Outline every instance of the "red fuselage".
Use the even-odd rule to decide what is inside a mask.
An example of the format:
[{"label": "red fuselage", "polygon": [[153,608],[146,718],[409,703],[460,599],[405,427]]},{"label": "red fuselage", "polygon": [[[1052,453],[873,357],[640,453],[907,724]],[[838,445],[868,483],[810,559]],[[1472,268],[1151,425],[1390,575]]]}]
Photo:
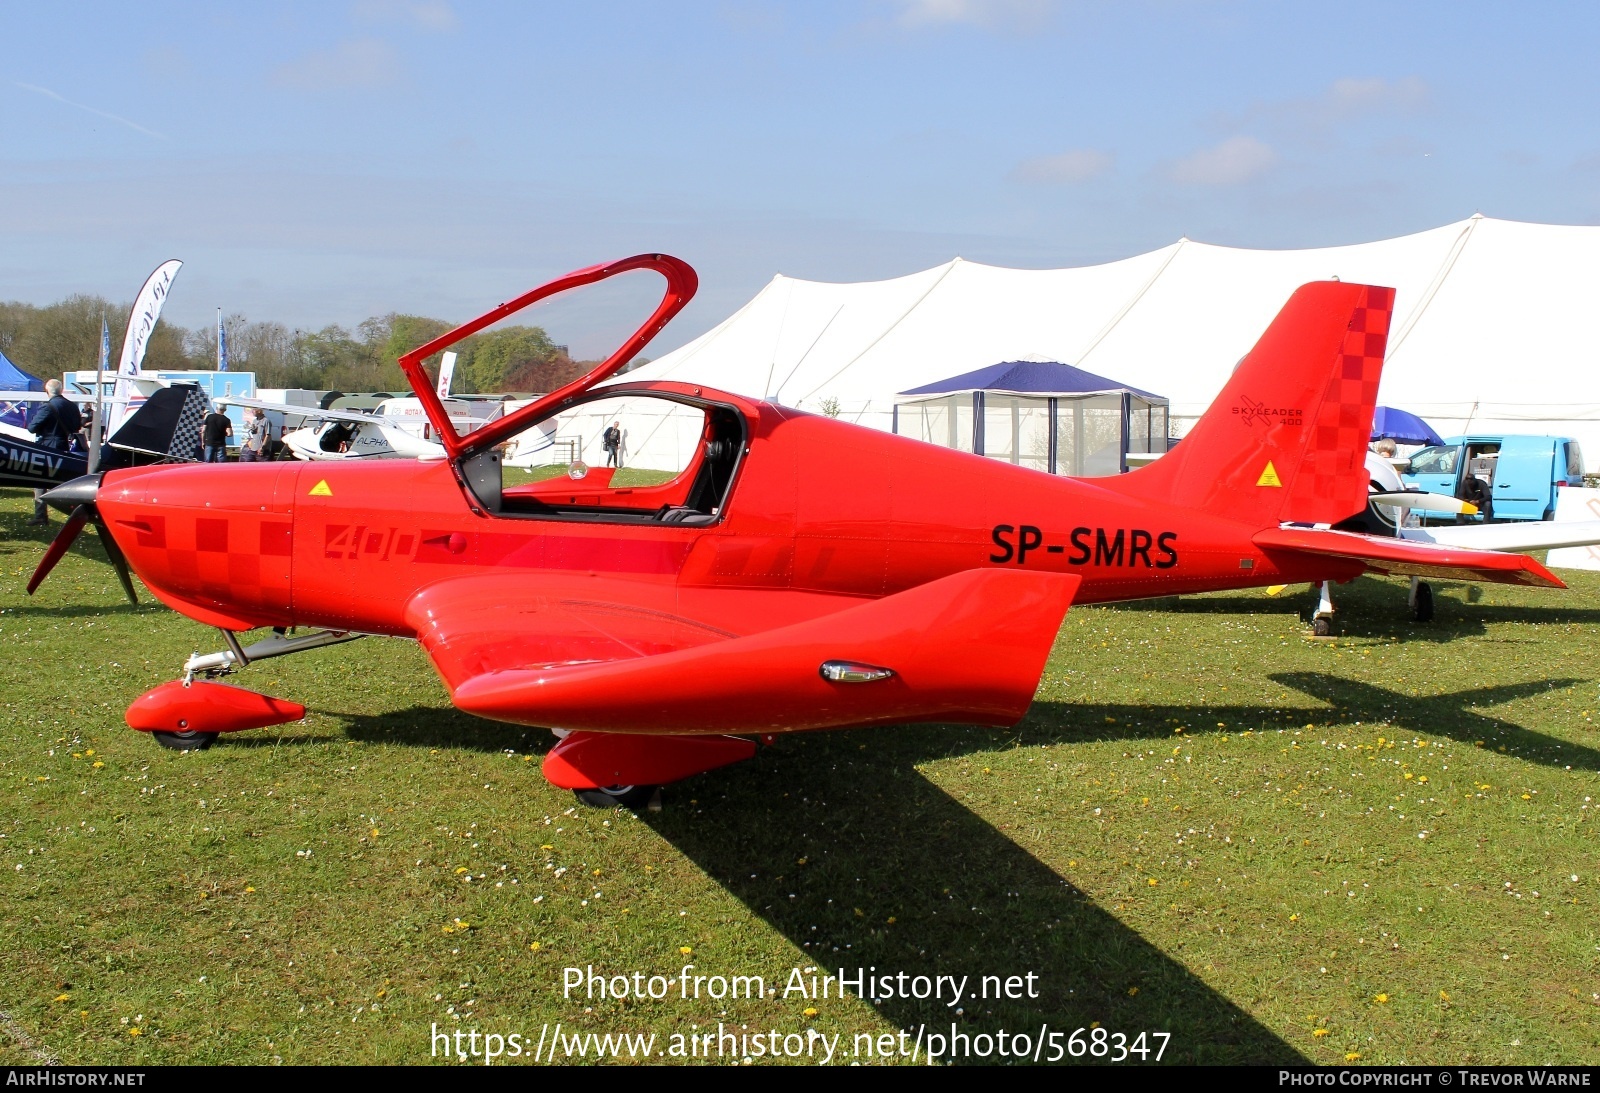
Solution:
[{"label": "red fuselage", "polygon": [[[1079,575],[1079,604],[1355,576],[1361,563],[1265,552],[1250,543],[1258,527],[1085,480],[1056,477],[740,397],[669,383],[616,385],[610,391],[654,391],[712,401],[738,411],[747,425],[747,446],[717,522],[696,526],[492,514],[474,501],[449,463],[396,460],[169,467],[110,472],[99,492],[99,510],[138,575],[163,602],[198,621],[231,629],[293,625],[413,637],[406,606],[418,592],[437,581],[474,574],[515,582],[521,574],[585,575],[637,583],[645,601],[666,602],[697,588],[763,590],[780,595],[742,597],[750,628],[836,610],[840,597],[879,598],[961,571],[997,567]],[[737,634],[745,627],[734,617],[718,621]]]}]

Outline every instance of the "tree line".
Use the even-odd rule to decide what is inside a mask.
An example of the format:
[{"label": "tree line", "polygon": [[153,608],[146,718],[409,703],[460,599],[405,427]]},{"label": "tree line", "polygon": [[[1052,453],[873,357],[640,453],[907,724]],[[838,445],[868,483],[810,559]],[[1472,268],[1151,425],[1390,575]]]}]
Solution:
[{"label": "tree line", "polygon": [[[422,316],[391,313],[366,319],[352,331],[334,323],[314,332],[292,329],[275,321],[251,321],[239,313],[223,318],[231,370],[255,372],[258,388],[335,389],[348,392],[406,390],[407,384],[396,362],[399,356],[453,328],[457,324]],[[114,304],[99,296],[75,295],[47,306],[0,301],[0,350],[19,368],[43,379],[95,366],[99,352],[102,315],[111,331],[111,368],[115,370],[132,303]],[[459,354],[451,390],[461,393],[547,392],[583,374],[596,362],[576,361],[539,326],[505,326],[477,334],[452,347]],[[217,331],[213,325],[189,329],[161,320],[149,340],[143,366],[148,371],[215,368]],[[437,378],[438,355],[425,361],[431,376]]]}]

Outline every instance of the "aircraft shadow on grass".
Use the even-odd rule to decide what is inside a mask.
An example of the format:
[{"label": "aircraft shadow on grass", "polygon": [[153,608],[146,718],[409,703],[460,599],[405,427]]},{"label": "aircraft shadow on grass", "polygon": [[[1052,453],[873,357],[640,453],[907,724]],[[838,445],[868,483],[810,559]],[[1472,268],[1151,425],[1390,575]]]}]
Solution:
[{"label": "aircraft shadow on grass", "polygon": [[1600,772],[1600,751],[1525,728],[1509,721],[1478,713],[1476,708],[1500,704],[1575,685],[1586,680],[1561,678],[1495,685],[1435,695],[1403,694],[1364,682],[1322,673],[1292,672],[1270,674],[1269,679],[1333,706],[1340,721],[1370,723],[1381,719],[1397,729],[1427,736],[1446,736],[1461,743],[1506,751],[1524,760],[1557,767]]},{"label": "aircraft shadow on grass", "polygon": [[349,738],[368,742],[444,749],[501,752],[511,748],[521,754],[544,754],[557,742],[549,729],[526,727],[479,718],[450,707],[416,706],[375,715],[329,710],[315,711],[342,720]]},{"label": "aircraft shadow on grass", "polygon": [[140,604],[134,605],[121,598],[121,591],[117,590],[118,601],[96,604],[71,603],[48,606],[40,606],[29,602],[8,609],[7,613],[24,618],[77,618],[86,617],[154,615],[168,613],[169,609],[158,601],[142,595]]},{"label": "aircraft shadow on grass", "polygon": [[[919,763],[1027,744],[1171,738],[1173,725],[1222,719],[1233,729],[1288,727],[1304,715],[1264,704],[1218,706],[1042,702],[1012,733],[950,726],[911,726],[786,738],[751,762],[671,787],[665,812],[644,815],[649,824],[712,879],[783,935],[817,968],[969,976],[1038,974],[1039,998],[964,1002],[961,1016],[938,1000],[888,1000],[878,1007],[892,1026],[908,1029],[1036,1032],[1042,1024],[1067,1035],[1096,1021],[1110,1030],[1171,1032],[1167,1061],[1281,1063],[1305,1061],[1296,1050],[1180,963],[1129,928],[994,826],[919,773]],[[1477,712],[1477,708],[1528,697],[1577,680],[1544,680],[1417,696],[1321,673],[1279,673],[1270,678],[1330,706],[1337,721],[1387,722],[1395,730],[1507,748],[1525,761],[1600,771],[1600,754]],[[508,727],[448,709],[418,706],[381,715],[340,715],[351,738],[421,747],[546,751],[553,738],[545,730]]]},{"label": "aircraft shadow on grass", "polygon": [[[1600,609],[1570,606],[1559,591],[1548,592],[1549,598],[1540,604],[1490,604],[1481,601],[1482,585],[1432,581],[1436,615],[1430,623],[1417,624],[1408,617],[1406,585],[1364,576],[1347,586],[1336,586],[1334,594],[1336,606],[1335,625],[1341,638],[1386,638],[1397,635],[1404,641],[1443,643],[1486,633],[1491,623],[1600,624]],[[1098,606],[1114,612],[1163,612],[1183,614],[1220,614],[1274,616],[1296,615],[1303,620],[1309,620],[1317,601],[1303,586],[1276,598],[1257,593],[1195,597],[1167,597]],[[1458,591],[1465,601],[1455,598]]]},{"label": "aircraft shadow on grass", "polygon": [[[1267,678],[1333,707],[1312,714],[1321,720],[1352,725],[1358,721],[1390,736],[1399,731],[1434,738],[1443,736],[1465,744],[1506,751],[1522,760],[1565,769],[1600,771],[1600,751],[1477,712],[1478,708],[1497,705],[1589,681],[1565,678],[1496,685],[1432,695],[1412,695],[1325,673],[1293,672],[1272,674]],[[1030,743],[1066,743],[1126,739],[1168,739],[1176,726],[1225,722],[1232,733],[1245,729],[1260,731],[1298,727],[1307,713],[1269,705],[1119,704],[1072,703],[1038,700],[1019,729]],[[1203,729],[1185,734],[1195,738],[1217,733]]]},{"label": "aircraft shadow on grass", "polygon": [[[879,1010],[895,1027],[948,1032],[952,1021],[966,1033],[1023,1032],[1035,1037],[1044,1022],[1065,1038],[1096,1021],[1113,1032],[1170,1031],[1166,1061],[1304,1062],[1303,1057],[1246,1013],[1076,889],[997,829],[917,772],[916,764],[958,752],[994,750],[1015,735],[944,726],[906,726],[866,732],[817,733],[764,750],[755,760],[671,787],[665,812],[643,814],[649,823],[711,878],[781,933],[821,969],[868,967],[919,974],[970,975],[969,990],[977,991],[979,975],[1037,975],[1038,999],[967,1001],[961,1016],[938,1000],[885,1002]],[[554,740],[546,729],[522,730],[445,709],[419,706],[380,715],[339,714],[350,737],[373,742],[454,749],[545,751]],[[734,969],[741,974],[772,974],[766,966]]]},{"label": "aircraft shadow on grass", "polygon": [[[893,999],[876,1007],[890,1025],[915,1036],[919,1026],[948,1035],[952,1024],[968,1034],[1001,1030],[1038,1037],[1042,1025],[1066,1038],[1095,1022],[1133,1038],[1142,1030],[1172,1033],[1163,1062],[1304,1063],[1299,1053],[1244,1011],[915,769],[918,763],[965,751],[985,751],[1015,737],[981,730],[918,726],[877,731],[818,734],[771,750],[751,763],[674,788],[665,811],[645,817],[655,830],[725,889],[794,944],[800,966],[832,971],[876,968],[876,974],[968,976],[968,990],[976,993],[981,976],[1036,976],[1037,998],[966,1000],[960,1014],[940,1000]],[[993,1057],[960,1062],[1017,1062]]]},{"label": "aircraft shadow on grass", "polygon": [[[1068,1033],[1095,1021],[1112,1030],[1158,1029],[1174,1033],[1169,1061],[1279,1063],[1303,1060],[1297,1051],[1170,956],[1133,931],[994,826],[917,772],[918,763],[1015,745],[1110,739],[1170,739],[1173,723],[1191,724],[1203,710],[1237,727],[1287,725],[1284,709],[1263,705],[1196,707],[1041,702],[1015,733],[920,725],[863,733],[820,734],[787,741],[748,764],[677,786],[666,811],[646,817],[653,828],[820,967],[982,976],[1039,973],[1041,998],[967,1005],[962,1017],[935,1001],[885,1001],[878,1009],[896,1027],[1036,1030],[1042,1023]],[[1387,721],[1394,729],[1507,747],[1521,759],[1577,769],[1600,770],[1600,754],[1474,711],[1576,682],[1540,681],[1417,697],[1317,673],[1288,673],[1273,680],[1333,706],[1338,720]]]}]

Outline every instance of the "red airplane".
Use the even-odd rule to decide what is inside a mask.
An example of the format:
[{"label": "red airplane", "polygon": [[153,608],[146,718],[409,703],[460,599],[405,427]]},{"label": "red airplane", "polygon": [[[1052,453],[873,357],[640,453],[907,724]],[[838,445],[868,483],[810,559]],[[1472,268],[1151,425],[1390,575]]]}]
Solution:
[{"label": "red airplane", "polygon": [[[1366,455],[1394,290],[1330,281],[1297,290],[1188,437],[1155,464],[1118,477],[1081,480],[1047,475],[725,392],[674,382],[599,384],[616,373],[691,299],[698,281],[687,263],[654,253],[576,272],[525,294],[403,356],[400,362],[447,452],[443,460],[139,468],[86,477],[52,491],[50,501],[76,515],[35,573],[31,593],[87,518],[95,520],[154,594],[173,609],[222,631],[228,650],[189,659],[183,677],[135,700],[126,719],[172,748],[205,748],[221,733],[303,717],[302,706],[210,680],[264,658],[374,634],[420,640],[460,710],[495,720],[554,728],[562,738],[543,762],[545,777],[594,804],[638,803],[656,787],[748,757],[768,733],[921,721],[1012,725],[1025,714],[1069,605],[1278,584],[1347,580],[1371,572],[1562,587],[1532,558],[1329,530],[1367,506]],[[655,270],[667,280],[661,305],[624,345],[587,376],[467,435],[457,435],[422,366],[422,360],[541,299],[632,270]],[[557,414],[621,394],[699,421],[699,440],[681,473],[658,486],[612,486],[610,467],[508,486],[499,460],[507,441]],[[245,649],[235,635],[263,626],[278,633]]]}]

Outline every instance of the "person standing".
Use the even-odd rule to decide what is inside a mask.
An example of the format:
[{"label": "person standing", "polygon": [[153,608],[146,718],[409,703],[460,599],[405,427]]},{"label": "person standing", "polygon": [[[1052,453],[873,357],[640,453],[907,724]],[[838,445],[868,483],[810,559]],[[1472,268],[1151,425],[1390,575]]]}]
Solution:
[{"label": "person standing", "polygon": [[[81,431],[83,424],[82,417],[76,405],[62,395],[62,382],[53,378],[46,381],[45,390],[49,397],[32,416],[26,428],[35,435],[38,446],[54,451],[67,452],[74,436]],[[26,523],[30,526],[48,526],[48,509],[42,499],[45,490],[34,490],[35,511],[32,518]]]},{"label": "person standing", "polygon": [[603,448],[607,456],[606,465],[621,468],[620,450],[622,437],[620,429],[620,422],[614,422],[602,433]]},{"label": "person standing", "polygon": [[265,449],[270,437],[270,424],[264,413],[253,409],[246,409],[244,413],[246,429],[246,435],[241,445],[239,458],[241,462],[253,462],[265,459]]},{"label": "person standing", "polygon": [[226,461],[226,442],[233,434],[231,422],[226,415],[213,408],[203,421],[202,428],[203,462],[212,463],[221,463]]}]

